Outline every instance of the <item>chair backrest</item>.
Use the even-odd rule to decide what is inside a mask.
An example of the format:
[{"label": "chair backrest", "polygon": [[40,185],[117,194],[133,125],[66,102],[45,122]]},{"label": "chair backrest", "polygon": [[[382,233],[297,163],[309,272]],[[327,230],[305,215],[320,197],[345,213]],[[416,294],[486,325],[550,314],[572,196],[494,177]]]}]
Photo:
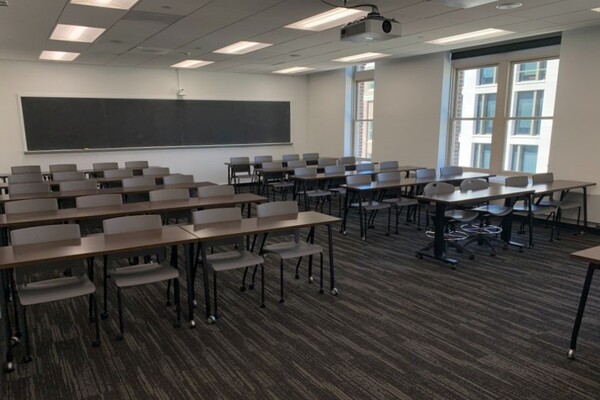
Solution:
[{"label": "chair backrest", "polygon": [[[13,230],[10,232],[11,244],[14,246],[45,243],[50,243],[67,240],[78,240],[81,238],[80,227],[78,224],[58,224],[54,225],[39,226]],[[53,278],[61,277],[67,268],[70,269],[70,275],[75,276],[79,276],[84,275],[86,270],[83,264],[79,259],[74,261],[63,261],[59,263],[46,262],[42,265],[33,266],[15,269],[15,277],[17,284],[22,285],[30,282]]]},{"label": "chair backrest", "polygon": [[208,186],[198,187],[198,198],[222,197],[223,196],[233,196],[235,193],[235,188],[231,185],[212,185]]},{"label": "chair backrest", "polygon": [[399,168],[399,164],[398,161],[384,161],[380,163],[380,169],[381,171],[390,170],[396,170]]},{"label": "chair backrest", "polygon": [[14,174],[27,174],[36,173],[41,174],[41,167],[38,165],[24,165],[20,166],[12,166],[11,169],[11,173]]},{"label": "chair backrest", "polygon": [[125,164],[125,168],[132,169],[140,169],[147,168],[150,166],[149,165],[148,161],[126,161]]},{"label": "chair backrest", "polygon": [[107,178],[125,178],[132,177],[134,176],[133,171],[133,170],[129,168],[125,168],[123,169],[119,169],[105,170],[104,173],[104,177]]},{"label": "chair backrest", "polygon": [[97,190],[98,186],[96,180],[92,180],[88,179],[88,180],[75,181],[61,182],[59,184],[59,191],[64,192],[74,191],[78,191]]},{"label": "chair backrest", "polygon": [[455,192],[455,187],[449,183],[443,182],[432,182],[425,185],[423,192],[424,195],[427,196],[439,194],[449,194]]},{"label": "chair backrest", "polygon": [[399,182],[401,179],[401,174],[398,170],[393,172],[383,172],[376,175],[377,182]]},{"label": "chair backrest", "polygon": [[[241,209],[237,207],[230,207],[228,208],[215,208],[196,211],[192,213],[193,221],[194,225],[213,224],[240,221],[242,221]],[[204,245],[208,247],[236,244],[240,250],[245,247],[244,238],[242,237],[235,237],[231,238],[204,242]]]},{"label": "chair backrest", "polygon": [[326,175],[335,175],[344,174],[345,172],[345,167],[342,165],[332,165],[330,166],[325,166],[324,171]]},{"label": "chair backrest", "polygon": [[142,170],[142,175],[147,176],[165,176],[170,174],[170,172],[169,168],[165,167],[149,167],[151,168],[146,168]]},{"label": "chair backrest", "polygon": [[521,176],[517,176],[507,177],[505,180],[505,186],[512,187],[524,187],[528,186],[529,182],[529,180],[527,176],[523,175]]},{"label": "chair backrest", "polygon": [[299,160],[299,155],[297,154],[286,154],[282,156],[282,160],[285,162],[297,160]]},{"label": "chair backrest", "polygon": [[96,171],[101,171],[118,169],[118,163],[116,162],[105,162],[101,163],[93,163],[93,170]]},{"label": "chair backrest", "polygon": [[554,181],[553,173],[551,172],[547,172],[549,173],[541,173],[532,175],[532,183],[535,184],[550,183]]},{"label": "chair backrest", "polygon": [[357,164],[356,166],[356,170],[359,174],[361,172],[374,171],[375,167],[375,165],[374,164],[369,162],[370,163],[365,163]]},{"label": "chair backrest", "polygon": [[176,200],[187,200],[190,198],[189,189],[163,189],[161,190],[156,190],[149,192],[149,198],[151,202],[161,201]]},{"label": "chair backrest", "polygon": [[62,172],[57,172],[52,174],[52,177],[53,181],[58,181],[56,182],[65,181],[83,181],[85,178],[85,174],[84,172],[74,171],[64,171]]},{"label": "chair backrest", "polygon": [[76,208],[89,208],[122,205],[123,201],[121,194],[97,194],[99,195],[82,196],[76,198]]},{"label": "chair backrest", "polygon": [[316,176],[317,172],[316,168],[307,167],[303,167],[301,168],[295,168],[294,173],[295,176],[310,177]]},{"label": "chair backrest", "polygon": [[49,169],[50,173],[63,172],[73,171],[77,171],[77,165],[75,164],[55,164],[53,165],[49,165]]},{"label": "chair backrest", "polygon": [[41,182],[43,181],[43,177],[41,173],[22,173],[24,174],[20,174],[12,175],[8,176],[8,184],[10,185],[14,184],[27,183]]},{"label": "chair backrest", "polygon": [[147,230],[160,229],[162,225],[162,220],[160,215],[137,215],[133,216],[127,216],[108,219],[103,221],[103,230],[106,235],[134,232]]},{"label": "chair backrest", "polygon": [[230,163],[233,164],[249,164],[250,162],[249,157],[230,157]]},{"label": "chair backrest", "polygon": [[326,166],[337,166],[338,160],[333,158],[327,158],[323,159],[318,159],[317,165],[325,167]]},{"label": "chair backrest", "polygon": [[262,168],[265,169],[272,169],[283,168],[283,163],[281,162],[263,162],[262,164]]},{"label": "chair backrest", "polygon": [[15,201],[6,202],[4,206],[6,215],[11,214],[29,213],[49,211],[54,211],[58,210],[58,204],[57,199],[53,198],[49,198],[47,199],[29,199],[25,200]]},{"label": "chair backrest", "polygon": [[356,163],[356,157],[350,156],[346,157],[341,157],[339,160],[339,165],[355,165]]},{"label": "chair backrest", "polygon": [[440,174],[442,177],[446,176],[450,176],[459,175],[463,173],[463,168],[458,166],[446,166],[448,167],[444,167],[440,168]]},{"label": "chair backrest", "polygon": [[299,168],[306,167],[306,160],[295,160],[287,162],[288,169],[289,168]]},{"label": "chair backrest", "polygon": [[460,190],[463,192],[468,191],[472,191],[483,190],[489,188],[489,182],[483,179],[466,179],[461,182],[460,186]]},{"label": "chair backrest", "polygon": [[424,169],[416,169],[415,174],[417,179],[423,179],[436,178],[436,173],[435,169],[431,168],[426,168]]},{"label": "chair backrest", "polygon": [[256,206],[257,217],[259,218],[279,216],[282,215],[292,215],[298,213],[298,203],[295,201],[278,201],[268,203],[260,204]]},{"label": "chair backrest", "polygon": [[156,186],[156,181],[154,177],[150,176],[140,176],[138,177],[127,178],[122,180],[122,184],[123,188],[131,188],[147,186]]},{"label": "chair backrest", "polygon": [[187,183],[193,183],[194,179],[193,175],[173,174],[175,175],[168,175],[164,177],[163,178],[163,182],[165,186],[170,185],[180,184]]},{"label": "chair backrest", "polygon": [[319,153],[304,153],[302,157],[303,160],[318,160],[319,158]]},{"label": "chair backrest", "polygon": [[9,190],[11,195],[31,194],[38,193],[45,193],[50,192],[50,185],[46,182],[37,182],[33,183],[25,183],[15,184],[11,185]]},{"label": "chair backrest", "polygon": [[267,162],[271,162],[273,161],[273,157],[270,155],[263,155],[259,156],[255,156],[254,159],[254,163],[257,164],[257,163],[259,164]]},{"label": "chair backrest", "polygon": [[353,186],[356,185],[370,185],[371,183],[371,176],[369,175],[350,175],[346,177],[346,181],[347,185]]}]

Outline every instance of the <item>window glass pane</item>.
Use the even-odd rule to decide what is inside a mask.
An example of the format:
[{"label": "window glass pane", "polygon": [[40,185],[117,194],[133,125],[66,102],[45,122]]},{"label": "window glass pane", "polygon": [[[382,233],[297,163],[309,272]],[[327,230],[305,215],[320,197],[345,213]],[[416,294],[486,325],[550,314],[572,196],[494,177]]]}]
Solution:
[{"label": "window glass pane", "polygon": [[484,85],[495,84],[496,82],[496,67],[488,67],[484,68],[478,69],[479,73],[478,85]]},{"label": "window glass pane", "polygon": [[355,130],[354,153],[356,157],[360,157],[371,158],[372,152],[372,145],[373,121],[357,121],[355,124]]},{"label": "window glass pane", "polygon": [[356,103],[354,125],[354,136],[353,140],[354,146],[354,156],[361,157],[370,158],[372,150],[373,119],[374,111],[374,81],[356,82]]}]

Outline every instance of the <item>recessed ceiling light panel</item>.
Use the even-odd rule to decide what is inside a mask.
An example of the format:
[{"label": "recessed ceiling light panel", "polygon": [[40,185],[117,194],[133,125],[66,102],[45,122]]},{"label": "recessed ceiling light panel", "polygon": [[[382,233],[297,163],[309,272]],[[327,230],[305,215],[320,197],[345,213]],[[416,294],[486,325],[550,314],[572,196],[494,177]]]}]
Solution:
[{"label": "recessed ceiling light panel", "polygon": [[442,38],[429,41],[425,42],[427,43],[439,45],[445,45],[476,40],[505,35],[513,33],[514,32],[509,31],[491,28],[487,28],[489,29],[485,29],[466,33]]},{"label": "recessed ceiling light panel", "polygon": [[303,67],[293,67],[289,68],[280,70],[274,71],[274,73],[283,74],[293,74],[306,71],[313,70],[313,68]]},{"label": "recessed ceiling light panel", "polygon": [[321,31],[345,24],[367,15],[366,11],[350,8],[338,7],[333,9],[293,23],[285,26],[287,28],[314,31]]},{"label": "recessed ceiling light panel", "polygon": [[241,41],[214,51],[214,53],[228,54],[232,54],[239,55],[248,53],[271,46],[273,44],[256,42],[246,41]]},{"label": "recessed ceiling light panel", "polygon": [[71,0],[71,4],[109,8],[125,10],[128,10],[136,4],[139,0]]},{"label": "recessed ceiling light panel", "polygon": [[363,53],[351,56],[344,57],[332,60],[332,61],[339,62],[346,62],[348,63],[357,62],[376,59],[390,56],[390,54],[379,53],[373,52],[366,52],[368,53]]},{"label": "recessed ceiling light panel", "polygon": [[498,0],[430,0],[450,7],[461,8],[465,9],[479,6],[495,2]]},{"label": "recessed ceiling light panel", "polygon": [[497,5],[496,8],[500,10],[510,10],[522,7],[523,4],[522,3],[514,2],[512,3],[505,3]]},{"label": "recessed ceiling light panel", "polygon": [[69,52],[57,51],[43,51],[39,57],[39,59],[43,60],[60,61],[72,61],[78,57],[80,53]]},{"label": "recessed ceiling light panel", "polygon": [[208,65],[213,63],[212,61],[194,60],[186,60],[173,65],[171,65],[171,67],[176,68],[197,68]]},{"label": "recessed ceiling light panel", "polygon": [[106,30],[103,28],[98,28],[74,25],[57,24],[50,38],[52,40],[70,41],[77,42],[92,43]]}]

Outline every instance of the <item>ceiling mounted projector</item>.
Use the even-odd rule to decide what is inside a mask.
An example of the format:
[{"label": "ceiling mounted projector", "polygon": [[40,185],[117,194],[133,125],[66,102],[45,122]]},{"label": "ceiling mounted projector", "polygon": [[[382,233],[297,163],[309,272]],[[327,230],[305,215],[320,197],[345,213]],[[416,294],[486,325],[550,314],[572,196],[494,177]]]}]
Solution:
[{"label": "ceiling mounted projector", "polygon": [[363,18],[349,23],[342,27],[340,34],[341,40],[357,42],[362,42],[381,41],[396,38],[401,36],[401,27],[400,23],[393,19],[389,19],[382,16],[377,12],[373,11]]}]

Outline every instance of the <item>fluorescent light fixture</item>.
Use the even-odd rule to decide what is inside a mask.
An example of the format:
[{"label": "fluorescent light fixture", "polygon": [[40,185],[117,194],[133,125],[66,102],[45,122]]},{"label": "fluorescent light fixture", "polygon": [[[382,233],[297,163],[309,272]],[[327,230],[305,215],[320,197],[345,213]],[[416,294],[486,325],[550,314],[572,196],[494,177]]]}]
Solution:
[{"label": "fluorescent light fixture", "polygon": [[315,68],[303,67],[293,67],[289,68],[280,70],[274,71],[274,73],[283,74],[293,74],[306,71],[312,70]]},{"label": "fluorescent light fixture", "polygon": [[213,63],[212,61],[194,60],[185,60],[183,61],[173,65],[171,65],[171,67],[176,68],[196,68],[208,65]]},{"label": "fluorescent light fixture", "polygon": [[90,6],[108,8],[119,9],[124,10],[128,10],[139,1],[137,0],[71,0],[71,4]]},{"label": "fluorescent light fixture", "polygon": [[353,21],[367,14],[368,12],[352,8],[336,7],[336,8],[296,22],[285,26],[287,28],[314,31],[321,31],[345,24],[345,23]]},{"label": "fluorescent light fixture", "polygon": [[599,12],[600,14],[600,7],[598,8],[591,9],[591,11]]},{"label": "fluorescent light fixture", "polygon": [[271,46],[273,44],[256,42],[246,41],[241,41],[214,51],[214,53],[231,54],[235,54],[239,55],[244,54],[251,52]]},{"label": "fluorescent light fixture", "polygon": [[103,28],[98,28],[82,26],[73,25],[57,24],[50,38],[51,40],[55,40],[79,42],[92,43],[106,30]]},{"label": "fluorescent light fixture", "polygon": [[344,57],[337,59],[332,60],[332,61],[339,62],[349,62],[347,63],[376,59],[390,56],[390,54],[379,53],[371,52],[365,52],[367,53],[363,53],[351,56]]},{"label": "fluorescent light fixture", "polygon": [[452,44],[460,42],[469,41],[487,38],[492,37],[506,35],[514,32],[509,31],[491,28],[487,28],[489,29],[485,29],[466,33],[447,37],[429,41],[425,42],[427,43],[441,45]]},{"label": "fluorescent light fixture", "polygon": [[41,56],[40,54],[39,59],[43,60],[62,61],[72,61],[80,55],[80,53],[67,52],[59,51],[42,51]]},{"label": "fluorescent light fixture", "polygon": [[466,9],[479,6],[486,4],[492,3],[498,0],[432,0],[438,3],[451,7],[460,8]]}]

